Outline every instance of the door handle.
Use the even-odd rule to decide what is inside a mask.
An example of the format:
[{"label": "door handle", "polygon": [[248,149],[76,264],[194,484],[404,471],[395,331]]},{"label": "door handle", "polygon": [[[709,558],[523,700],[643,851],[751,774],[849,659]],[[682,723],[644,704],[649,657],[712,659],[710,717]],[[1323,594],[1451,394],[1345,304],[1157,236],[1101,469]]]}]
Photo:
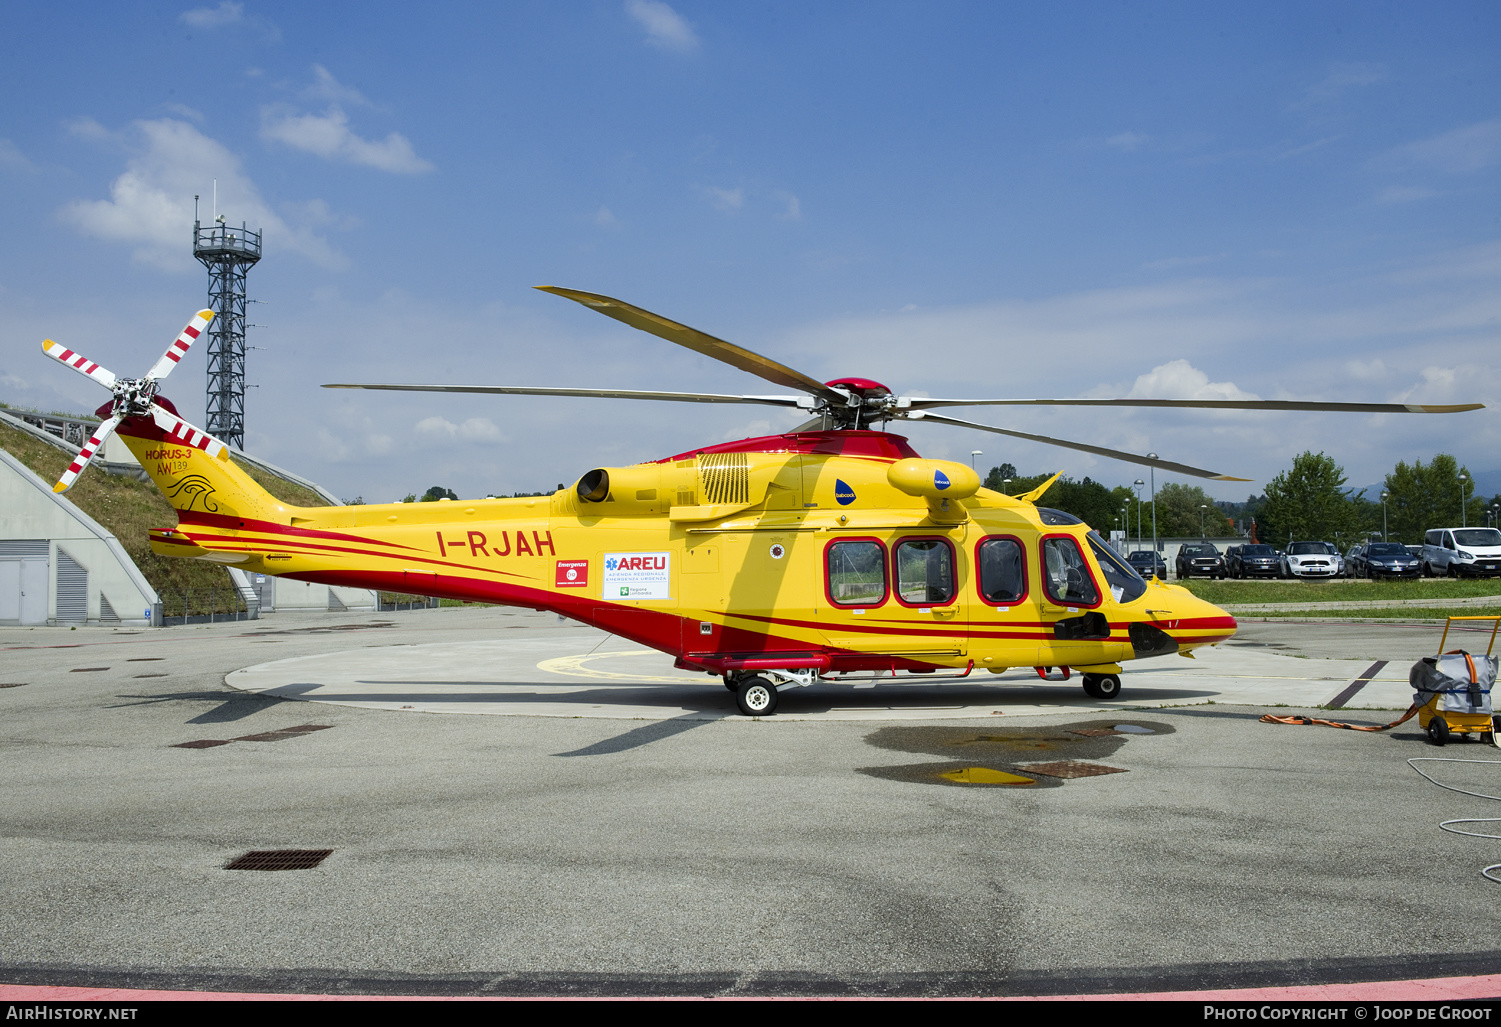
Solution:
[{"label": "door handle", "polygon": [[957,611],[953,608],[937,608],[933,610],[934,618],[951,619],[955,617]]}]

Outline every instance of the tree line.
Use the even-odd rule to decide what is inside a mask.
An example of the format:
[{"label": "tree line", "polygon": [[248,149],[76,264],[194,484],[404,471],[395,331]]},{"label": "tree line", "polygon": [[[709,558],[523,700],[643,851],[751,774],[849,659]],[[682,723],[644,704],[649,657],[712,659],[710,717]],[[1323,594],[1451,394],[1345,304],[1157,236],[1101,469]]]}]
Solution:
[{"label": "tree line", "polygon": [[[1347,546],[1372,537],[1419,545],[1427,528],[1495,524],[1501,512],[1501,495],[1488,498],[1475,495],[1473,474],[1450,454],[1437,454],[1428,464],[1398,462],[1374,497],[1348,487],[1344,469],[1328,454],[1305,451],[1268,483],[1264,495],[1251,495],[1245,503],[1224,503],[1210,498],[1201,487],[1168,482],[1156,490],[1156,537],[1219,537],[1255,533],[1256,540],[1281,547],[1291,540],[1325,540]],[[1078,481],[1063,475],[1041,498],[1038,504],[1076,515],[1098,531],[1124,530],[1129,538],[1137,537],[1139,512],[1142,537],[1151,538],[1153,505],[1149,491],[1125,486],[1108,487],[1087,477]],[[1020,476],[1012,463],[990,468],[984,487],[1015,496],[1023,494],[1043,483],[1051,475]]]}]

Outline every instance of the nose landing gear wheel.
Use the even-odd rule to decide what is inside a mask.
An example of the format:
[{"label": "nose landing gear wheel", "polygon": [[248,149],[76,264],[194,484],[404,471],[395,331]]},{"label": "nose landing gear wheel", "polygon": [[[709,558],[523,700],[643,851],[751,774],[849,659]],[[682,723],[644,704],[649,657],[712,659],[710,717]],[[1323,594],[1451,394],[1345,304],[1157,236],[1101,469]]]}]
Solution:
[{"label": "nose landing gear wheel", "polygon": [[736,703],[741,714],[753,717],[768,716],[774,713],[778,703],[778,693],[775,687],[765,679],[757,676],[743,680],[736,694]]},{"label": "nose landing gear wheel", "polygon": [[1083,677],[1083,688],[1089,696],[1099,699],[1113,699],[1119,696],[1121,689],[1121,682],[1119,676],[1114,674],[1092,674],[1086,673]]}]

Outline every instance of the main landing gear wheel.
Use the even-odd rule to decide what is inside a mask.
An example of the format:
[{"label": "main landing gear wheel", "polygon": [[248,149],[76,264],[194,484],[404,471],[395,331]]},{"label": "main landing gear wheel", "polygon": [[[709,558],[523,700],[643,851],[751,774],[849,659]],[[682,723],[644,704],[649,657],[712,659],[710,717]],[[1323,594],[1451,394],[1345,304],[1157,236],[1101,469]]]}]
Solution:
[{"label": "main landing gear wheel", "polygon": [[1089,696],[1099,699],[1113,699],[1119,696],[1121,689],[1121,682],[1119,676],[1114,674],[1090,674],[1086,673],[1083,677],[1083,688]]},{"label": "main landing gear wheel", "polygon": [[753,717],[769,716],[774,713],[778,703],[778,692],[774,685],[764,678],[757,676],[743,680],[736,693],[736,703],[741,714]]},{"label": "main landing gear wheel", "polygon": [[1430,720],[1427,730],[1428,737],[1435,746],[1444,746],[1450,740],[1450,732],[1446,721],[1442,717],[1436,716]]}]

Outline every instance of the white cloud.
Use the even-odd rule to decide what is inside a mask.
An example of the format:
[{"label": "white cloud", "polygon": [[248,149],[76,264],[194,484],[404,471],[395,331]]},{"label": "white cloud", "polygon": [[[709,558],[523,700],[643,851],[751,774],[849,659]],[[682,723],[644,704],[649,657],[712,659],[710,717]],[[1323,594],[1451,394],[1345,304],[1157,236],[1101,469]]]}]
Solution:
[{"label": "white cloud", "polygon": [[660,48],[684,53],[696,50],[700,42],[690,25],[668,4],[659,0],[626,0],[625,11],[646,30],[648,43]]},{"label": "white cloud", "polygon": [[619,227],[619,221],[613,213],[608,207],[602,205],[595,214],[593,219],[596,225],[600,227],[613,229]]},{"label": "white cloud", "polygon": [[1296,110],[1305,109],[1324,105],[1336,100],[1352,89],[1376,84],[1386,79],[1387,71],[1384,65],[1374,63],[1340,62],[1332,65],[1326,76],[1309,87],[1300,99],[1291,106]]},{"label": "white cloud", "polygon": [[64,125],[69,133],[80,139],[97,142],[114,141],[117,137],[93,118],[85,116],[66,121]]},{"label": "white cloud", "polygon": [[[63,219],[89,235],[136,244],[135,260],[177,272],[197,267],[188,248],[195,193],[207,199],[217,179],[220,210],[231,219],[265,231],[265,247],[297,252],[320,265],[337,269],[346,261],[325,239],[303,228],[291,227],[268,206],[234,154],[187,122],[170,119],[134,122],[131,132],[118,137],[135,151],[125,170],[110,186],[110,199],[69,203],[59,212]],[[111,140],[117,138],[89,119],[83,119],[84,135],[94,137],[101,133]],[[202,219],[207,221],[210,213],[205,205]]]},{"label": "white cloud", "polygon": [[1148,135],[1132,132],[1123,132],[1105,140],[1106,145],[1124,152],[1129,152],[1137,150],[1149,139]]},{"label": "white cloud", "polygon": [[339,82],[324,66],[316,64],[313,67],[315,82],[304,92],[309,98],[330,103],[349,103],[362,106],[374,106],[360,92]]},{"label": "white cloud", "polygon": [[745,198],[744,190],[739,188],[731,189],[716,187],[705,187],[702,191],[713,206],[722,211],[731,212],[740,210],[743,206]]},{"label": "white cloud", "polygon": [[776,197],[784,203],[784,209],[778,216],[781,220],[796,221],[801,221],[802,217],[800,202],[797,196],[786,192],[777,192]]},{"label": "white cloud", "polygon": [[1385,205],[1413,202],[1434,197],[1440,194],[1434,189],[1423,187],[1393,187],[1384,188],[1376,197],[1377,203]]},{"label": "white cloud", "polygon": [[179,20],[192,27],[202,29],[212,29],[243,22],[243,4],[232,0],[224,0],[216,7],[203,7],[185,11],[179,16]]},{"label": "white cloud", "polygon": [[298,114],[267,108],[263,110],[261,137],[331,160],[337,160],[399,174],[418,174],[434,170],[434,165],[416,155],[409,141],[399,133],[391,132],[384,141],[375,142],[364,139],[349,129],[347,117],[339,106],[332,106],[323,114]]},{"label": "white cloud", "polygon": [[1403,164],[1423,165],[1448,174],[1462,174],[1480,171],[1501,161],[1501,117],[1466,126],[1401,147],[1389,154],[1387,159]]},{"label": "white cloud", "polygon": [[0,167],[12,170],[29,171],[35,170],[35,166],[10,139],[0,137]]},{"label": "white cloud", "polygon": [[1232,382],[1211,382],[1207,374],[1195,368],[1185,359],[1177,359],[1156,367],[1136,379],[1126,398],[1198,399],[1215,400],[1256,400],[1259,396],[1243,391]]},{"label": "white cloud", "polygon": [[164,105],[164,109],[179,116],[188,118],[201,124],[204,120],[204,115],[196,109],[180,103],[172,102]]},{"label": "white cloud", "polygon": [[470,442],[495,442],[504,441],[504,437],[500,430],[489,418],[479,417],[469,418],[461,424],[456,424],[440,416],[435,415],[416,422],[415,429],[420,436],[437,439],[460,439]]}]

